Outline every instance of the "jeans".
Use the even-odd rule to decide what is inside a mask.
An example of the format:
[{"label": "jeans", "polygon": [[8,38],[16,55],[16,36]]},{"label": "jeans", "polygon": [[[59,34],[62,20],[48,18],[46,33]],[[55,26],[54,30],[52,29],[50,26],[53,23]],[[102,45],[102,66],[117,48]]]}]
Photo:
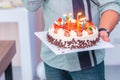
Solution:
[{"label": "jeans", "polygon": [[45,70],[46,80],[105,80],[104,71],[104,62],[101,63],[94,67],[87,69],[79,71],[75,71],[71,72],[63,70],[62,70],[55,68],[48,66],[50,65],[45,64]]}]

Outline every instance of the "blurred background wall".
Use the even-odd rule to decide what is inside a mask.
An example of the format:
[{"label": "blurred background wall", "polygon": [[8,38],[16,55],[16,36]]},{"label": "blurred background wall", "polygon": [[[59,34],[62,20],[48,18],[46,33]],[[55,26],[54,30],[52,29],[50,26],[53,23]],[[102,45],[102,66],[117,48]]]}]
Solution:
[{"label": "blurred background wall", "polygon": [[[20,46],[19,35],[18,24],[17,22],[9,23],[11,22],[1,23],[0,21],[0,40],[16,40],[17,51],[15,56],[13,60],[13,66],[15,67],[19,67],[21,66],[20,53]],[[120,58],[119,60],[120,54],[120,36],[119,38],[120,32],[120,22],[119,22],[115,29],[113,31],[110,36],[111,40],[111,42],[114,46],[114,48],[106,49],[106,53],[105,56],[106,54],[105,60],[105,64],[111,66],[120,66]],[[6,9],[4,10],[11,9],[19,7],[22,7],[22,3],[21,0],[0,0],[0,8],[1,10]],[[42,31],[44,28],[43,13],[43,8],[41,8],[35,13],[36,23],[36,27],[35,25],[36,32],[38,31]],[[37,55],[38,65],[40,61],[41,63],[40,53],[41,41],[37,38],[36,37],[37,49],[37,53],[38,57]],[[21,17],[20,15],[19,17]]]}]

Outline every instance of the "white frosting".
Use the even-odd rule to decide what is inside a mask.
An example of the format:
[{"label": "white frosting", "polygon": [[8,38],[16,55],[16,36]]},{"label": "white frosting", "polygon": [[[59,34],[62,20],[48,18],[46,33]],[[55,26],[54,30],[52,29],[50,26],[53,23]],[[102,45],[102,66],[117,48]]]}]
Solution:
[{"label": "white frosting", "polygon": [[83,30],[82,35],[83,36],[77,36],[76,32],[73,30],[70,31],[70,37],[68,37],[64,36],[65,31],[61,28],[59,29],[58,29],[57,33],[58,34],[54,33],[55,28],[54,30],[54,26],[53,25],[50,29],[49,27],[49,35],[58,40],[62,40],[62,42],[66,41],[70,41],[74,38],[76,40],[96,40],[94,39],[98,38],[98,30],[93,28],[92,27],[93,32],[94,33],[89,35],[87,31]]}]

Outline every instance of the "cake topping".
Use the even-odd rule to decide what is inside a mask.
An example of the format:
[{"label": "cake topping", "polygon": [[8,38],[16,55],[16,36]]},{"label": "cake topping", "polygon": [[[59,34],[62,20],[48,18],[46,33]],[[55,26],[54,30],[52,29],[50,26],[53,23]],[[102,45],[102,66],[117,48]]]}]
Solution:
[{"label": "cake topping", "polygon": [[69,34],[71,33],[68,33],[72,30],[74,30],[76,32],[77,36],[82,36],[82,31],[84,30],[88,32],[88,34],[93,34],[93,27],[95,29],[97,28],[95,28],[93,23],[87,20],[86,21],[86,17],[81,17],[81,13],[78,13],[77,18],[78,19],[73,19],[71,14],[67,15],[64,15],[54,22],[54,29],[55,27],[54,31],[55,29],[54,33],[56,34],[59,29],[62,28],[64,30],[65,30],[64,36],[65,35],[67,37],[71,36]]}]

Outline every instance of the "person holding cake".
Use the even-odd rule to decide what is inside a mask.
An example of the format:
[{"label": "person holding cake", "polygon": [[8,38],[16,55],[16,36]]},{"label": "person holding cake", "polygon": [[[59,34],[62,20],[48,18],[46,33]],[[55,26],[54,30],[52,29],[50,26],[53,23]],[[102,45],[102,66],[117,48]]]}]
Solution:
[{"label": "person holding cake", "polygon": [[[82,16],[86,16],[86,19],[94,23],[94,25],[98,27],[99,29],[99,35],[103,40],[108,42],[110,41],[109,36],[110,33],[115,27],[118,22],[120,13],[120,1],[118,0],[23,0],[23,2],[26,8],[30,11],[35,11],[39,9],[39,8],[43,6],[44,10],[45,30],[49,30],[49,28],[53,22],[57,19],[62,15],[66,13],[73,13],[73,17],[75,18],[77,17],[77,13],[81,12],[82,14]],[[41,57],[44,63],[45,68],[46,80],[105,80],[104,69],[104,61],[105,53],[104,49],[98,50],[87,51],[74,53],[68,54],[59,55],[55,55],[48,47],[43,44],[42,43],[41,56]],[[69,36],[67,33],[66,36]]]}]

